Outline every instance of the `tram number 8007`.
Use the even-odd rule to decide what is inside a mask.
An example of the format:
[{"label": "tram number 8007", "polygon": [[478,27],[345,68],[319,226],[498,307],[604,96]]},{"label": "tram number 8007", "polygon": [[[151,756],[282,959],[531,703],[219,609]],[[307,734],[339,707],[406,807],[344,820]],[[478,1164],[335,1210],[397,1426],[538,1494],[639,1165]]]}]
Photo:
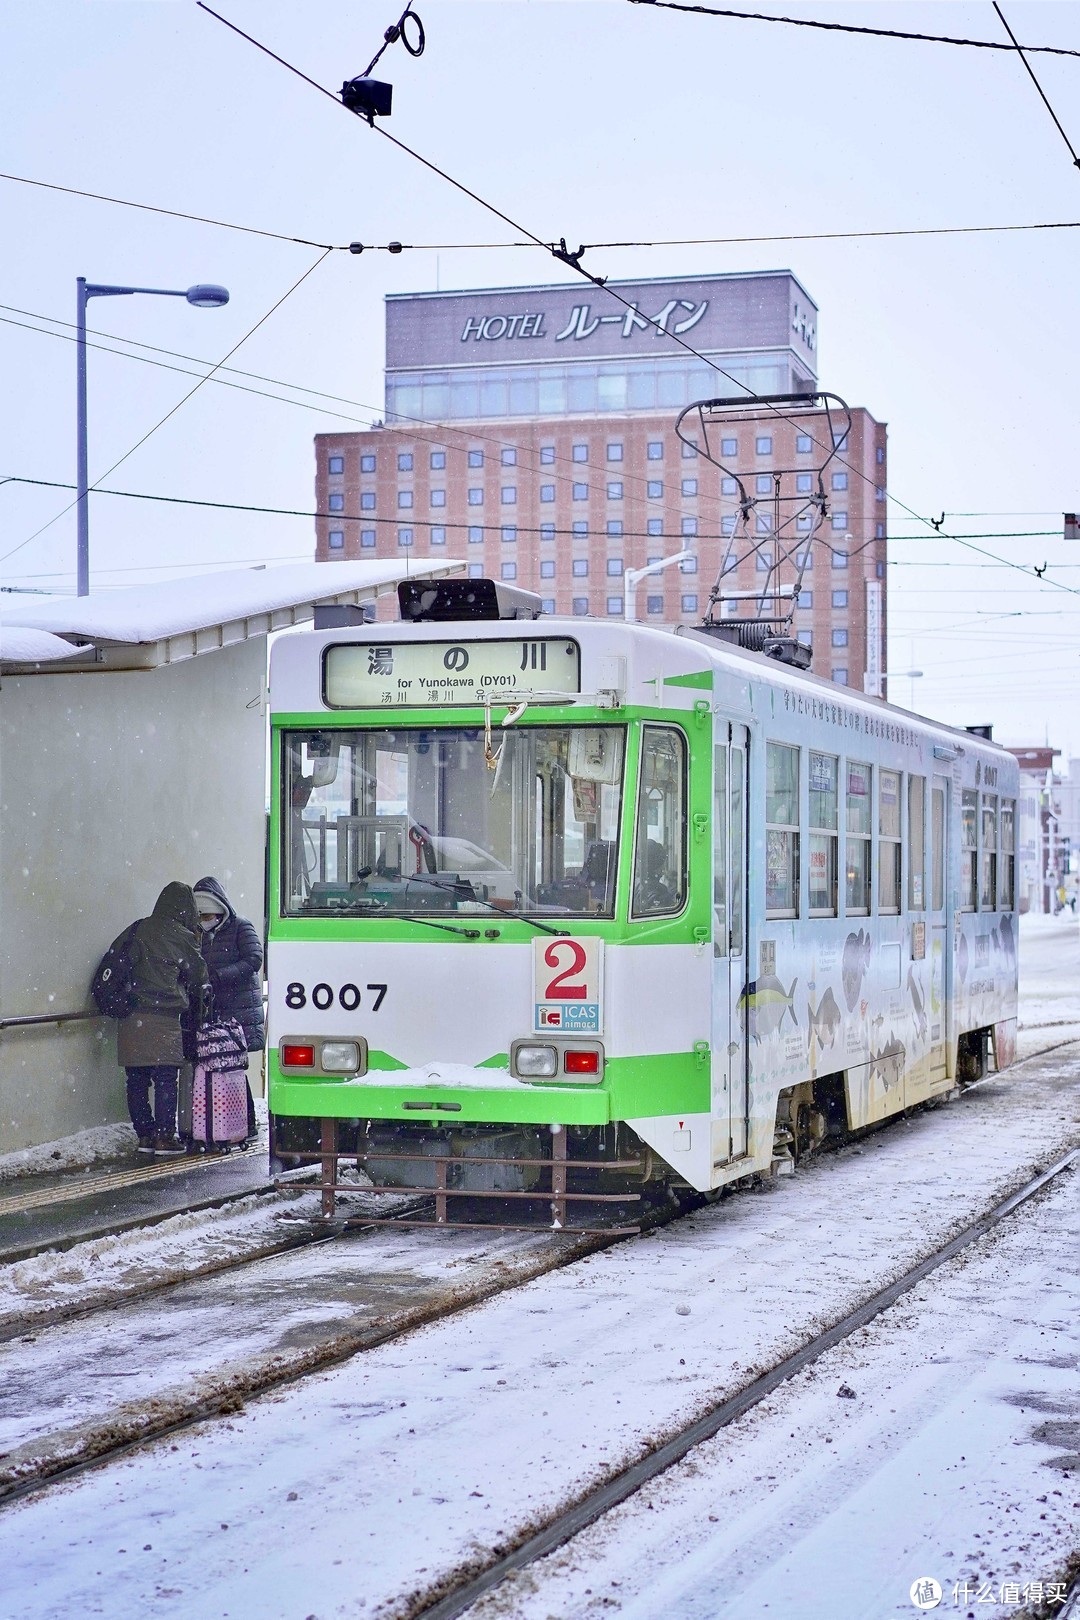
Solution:
[{"label": "tram number 8007", "polygon": [[[310,1002],[317,1010],[326,1011],[337,1001],[344,1011],[354,1012],[360,1009],[363,999],[360,987],[352,983],[343,984],[337,991],[327,983],[322,982],[314,985],[310,992]],[[309,998],[308,988],[302,982],[294,981],[286,985],[285,1006],[292,1010],[304,1009],[308,1004]],[[387,992],[387,985],[383,983],[368,983],[365,988],[374,995],[370,1011],[378,1012]]]}]

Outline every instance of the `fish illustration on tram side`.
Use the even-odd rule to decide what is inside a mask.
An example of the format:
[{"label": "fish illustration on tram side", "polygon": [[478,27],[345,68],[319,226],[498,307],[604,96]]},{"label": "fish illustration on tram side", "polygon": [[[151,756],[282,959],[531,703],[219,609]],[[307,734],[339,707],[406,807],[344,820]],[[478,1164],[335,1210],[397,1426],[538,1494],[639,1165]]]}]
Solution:
[{"label": "fish illustration on tram side", "polygon": [[848,1010],[853,1012],[860,998],[861,985],[869,966],[871,950],[871,937],[868,931],[861,929],[856,933],[849,934],[844,945],[841,970],[844,996]]},{"label": "fish illustration on tram side", "polygon": [[789,1015],[794,1026],[799,1027],[794,1008],[794,994],[798,979],[793,979],[790,989],[785,991],[781,981],[774,975],[766,975],[747,984],[739,998],[739,1006],[746,1015],[749,1031],[755,1042],[779,1032],[785,1017]]},{"label": "fish illustration on tram side", "polygon": [[998,945],[1005,956],[1011,971],[1015,970],[1016,952],[1012,921],[1009,916],[1003,916],[1000,920],[998,928],[995,932]]},{"label": "fish illustration on tram side", "polygon": [[909,967],[907,985],[911,998],[917,1036],[920,1041],[926,1038],[928,1024],[923,996],[917,982],[914,977],[913,970]]},{"label": "fish illustration on tram side", "polygon": [[957,964],[958,972],[961,983],[966,981],[969,962],[969,949],[966,937],[961,934],[957,951]]},{"label": "fish illustration on tram side", "polygon": [[835,1044],[837,1030],[842,1020],[842,1012],[830,987],[816,1007],[808,1004],[808,1033],[807,1040],[808,1050],[815,1033],[822,1048],[830,1048]]},{"label": "fish illustration on tram side", "polygon": [[879,1079],[887,1092],[893,1085],[901,1083],[906,1065],[906,1048],[893,1032],[884,1047],[872,1053],[870,1065],[871,1076]]}]

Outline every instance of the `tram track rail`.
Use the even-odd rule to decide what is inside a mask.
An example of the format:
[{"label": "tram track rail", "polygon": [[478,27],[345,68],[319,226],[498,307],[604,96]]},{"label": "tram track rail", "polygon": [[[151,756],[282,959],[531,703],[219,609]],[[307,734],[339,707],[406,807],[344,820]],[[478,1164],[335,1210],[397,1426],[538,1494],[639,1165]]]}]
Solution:
[{"label": "tram track rail", "polygon": [[688,1456],[691,1452],[766,1399],[773,1392],[879,1316],[923,1280],[993,1230],[1063,1174],[1080,1166],[1080,1143],[1064,1153],[890,1283],[872,1294],[832,1325],[735,1392],[686,1424],[642,1457],[613,1473],[609,1478],[528,1531],[510,1550],[503,1550],[479,1570],[473,1566],[421,1596],[400,1613],[399,1620],[455,1620],[509,1578],[557,1550]]}]

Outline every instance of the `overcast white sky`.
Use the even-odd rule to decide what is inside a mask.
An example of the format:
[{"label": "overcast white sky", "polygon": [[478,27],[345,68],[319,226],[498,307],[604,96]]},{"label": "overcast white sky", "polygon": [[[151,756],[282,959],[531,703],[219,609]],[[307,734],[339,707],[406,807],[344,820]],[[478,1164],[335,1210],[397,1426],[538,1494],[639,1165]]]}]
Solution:
[{"label": "overcast white sky", "polygon": [[[1010,53],[868,38],[657,10],[616,0],[416,0],[429,40],[419,60],[392,46],[378,69],[396,88],[389,130],[543,238],[582,242],[719,238],[1080,220],[1080,174],[1019,61]],[[1061,511],[1080,508],[1076,405],[1080,357],[1075,290],[1080,231],[595,250],[587,258],[594,273],[611,277],[791,267],[818,302],[820,383],[889,423],[891,697],[956,724],[992,721],[1000,741],[1049,742],[1080,756],[1080,543],[1061,540]],[[332,253],[267,317],[322,250],[2,181],[0,478],[74,480],[74,363],[75,279],[180,289],[196,281],[224,282],[233,296],[223,311],[150,297],[93,300],[90,328],[215,363],[253,330],[230,363],[275,382],[227,377],[275,398],[209,382],[103,482],[111,489],[312,511],[314,434],[381,416],[384,293],[574,278],[538,249]],[[504,225],[186,0],[44,0],[0,12],[5,172],[325,243],[492,243],[512,238]],[[117,585],[225,564],[311,557],[312,520],[97,496],[91,500],[92,585]],[[220,0],[214,7],[331,90],[364,68],[403,2],[295,5],[284,0]],[[132,359],[90,352],[90,480],[97,479],[185,396],[195,379]],[[76,525],[67,505],[68,491],[0,485],[0,584],[73,591]],[[785,4],[776,13],[997,40],[1005,36],[991,4]],[[1002,2],[1021,42],[1080,48],[1080,5]],[[1036,55],[1030,61],[1078,151],[1080,61]],[[973,536],[988,558],[928,529],[944,511],[949,534]]]}]

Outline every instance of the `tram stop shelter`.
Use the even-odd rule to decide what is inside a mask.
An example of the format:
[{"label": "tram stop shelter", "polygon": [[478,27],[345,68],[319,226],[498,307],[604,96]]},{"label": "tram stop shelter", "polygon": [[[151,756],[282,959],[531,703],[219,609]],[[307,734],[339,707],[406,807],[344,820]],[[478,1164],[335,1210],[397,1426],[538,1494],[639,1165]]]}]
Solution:
[{"label": "tram stop shelter", "polygon": [[217,875],[238,911],[265,929],[268,636],[311,620],[316,605],[372,603],[406,577],[436,577],[461,571],[459,562],[408,560],[268,565],[73,597],[12,597],[0,610],[0,1153],[36,1146],[87,1128],[126,1120],[123,1074],[116,1064],[115,1025],[92,1012],[88,989],[94,968],[110,941],[133,919],[149,914],[164,883]]}]

